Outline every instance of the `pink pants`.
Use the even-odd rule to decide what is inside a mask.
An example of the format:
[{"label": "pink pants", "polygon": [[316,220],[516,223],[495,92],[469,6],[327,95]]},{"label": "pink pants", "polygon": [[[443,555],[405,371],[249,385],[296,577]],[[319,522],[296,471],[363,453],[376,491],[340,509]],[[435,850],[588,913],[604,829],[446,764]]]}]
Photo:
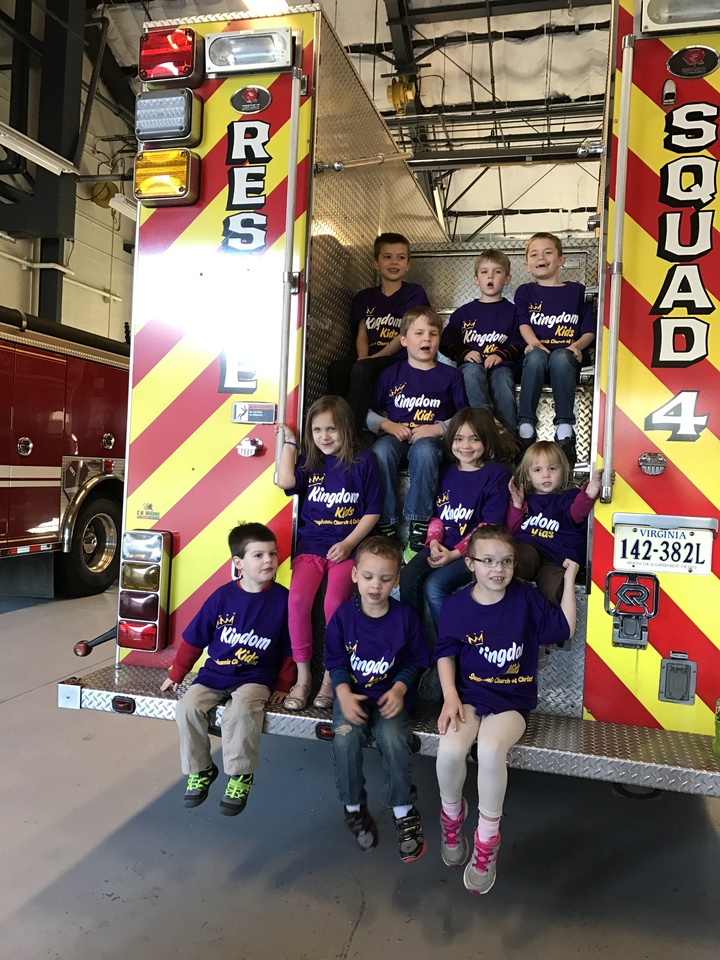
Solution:
[{"label": "pink pants", "polygon": [[288,605],[288,620],[293,659],[297,663],[305,663],[311,660],[313,640],[312,631],[312,608],[315,597],[322,583],[323,578],[327,573],[327,586],[324,601],[324,612],[327,623],[338,607],[352,596],[354,587],[351,577],[354,561],[349,559],[339,563],[334,563],[322,557],[310,554],[300,554],[294,558]]}]

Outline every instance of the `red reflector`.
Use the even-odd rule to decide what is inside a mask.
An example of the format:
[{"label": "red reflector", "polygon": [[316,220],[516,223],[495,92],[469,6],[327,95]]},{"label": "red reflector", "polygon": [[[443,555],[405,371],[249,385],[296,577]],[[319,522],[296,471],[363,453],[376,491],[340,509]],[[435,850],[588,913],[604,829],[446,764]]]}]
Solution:
[{"label": "red reflector", "polygon": [[120,620],[118,624],[118,633],[117,642],[120,647],[150,651],[155,651],[157,647],[157,628],[155,624],[137,623]]},{"label": "red reflector", "polygon": [[195,32],[191,29],[173,28],[169,30],[154,30],[142,35],[140,39],[139,62],[139,76],[144,81],[171,79],[183,79],[191,76],[194,68]]},{"label": "red reflector", "polygon": [[158,620],[159,606],[159,596],[155,593],[147,593],[120,590],[118,611],[119,617],[133,620],[154,621]]},{"label": "red reflector", "polygon": [[135,712],[136,706],[135,700],[128,697],[116,696],[112,698],[111,703],[112,708],[115,712],[128,714],[132,714]]},{"label": "red reflector", "polygon": [[103,472],[107,473],[111,473],[114,468],[114,460],[104,460],[102,468]]},{"label": "red reflector", "polygon": [[315,727],[315,733],[317,738],[324,741],[333,741],[334,735],[331,723],[318,723]]}]

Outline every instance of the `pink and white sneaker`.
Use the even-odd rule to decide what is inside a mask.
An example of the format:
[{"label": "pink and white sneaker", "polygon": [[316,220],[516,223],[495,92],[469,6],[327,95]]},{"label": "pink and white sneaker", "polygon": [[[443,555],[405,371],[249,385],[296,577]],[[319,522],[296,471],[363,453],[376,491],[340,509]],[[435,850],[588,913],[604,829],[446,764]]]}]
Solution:
[{"label": "pink and white sneaker", "polygon": [[442,834],[441,845],[441,856],[444,863],[451,867],[461,867],[467,859],[470,851],[470,845],[463,828],[468,811],[467,803],[463,797],[461,813],[457,819],[450,819],[441,806],[440,817],[440,822]]},{"label": "pink and white sneaker", "polygon": [[500,844],[500,834],[488,842],[481,841],[475,831],[474,838],[474,848],[471,858],[464,871],[464,884],[467,890],[475,894],[485,894],[491,889],[495,882],[497,856]]}]

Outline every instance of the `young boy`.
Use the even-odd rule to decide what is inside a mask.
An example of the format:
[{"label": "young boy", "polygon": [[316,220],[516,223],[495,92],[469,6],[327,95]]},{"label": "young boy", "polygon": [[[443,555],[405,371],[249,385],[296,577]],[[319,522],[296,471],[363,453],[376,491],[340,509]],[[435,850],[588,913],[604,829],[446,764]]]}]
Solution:
[{"label": "young boy", "polygon": [[420,671],[430,663],[428,641],[419,618],[410,607],[390,597],[391,590],[397,585],[402,561],[399,544],[384,537],[369,537],[358,547],[352,574],[359,595],[339,606],[326,630],[325,657],[335,692],[333,719],[333,755],[340,798],[345,806],[345,821],[363,852],[374,849],[378,841],[378,827],[367,806],[362,751],[371,736],[376,741],[383,763],[386,803],[391,806],[398,837],[400,857],[406,863],[421,857],[426,847],[420,816],[414,804],[418,794],[411,775],[412,723],[408,712],[414,704]]},{"label": "young boy", "polygon": [[[395,487],[398,470],[402,463],[407,462],[410,482],[404,505],[404,514],[410,522],[410,535],[405,554],[406,563],[424,546],[429,521],[432,516],[442,454],[442,439],[447,421],[459,410],[467,405],[461,376],[455,368],[436,362],[442,328],[442,320],[430,307],[408,310],[402,319],[399,340],[407,350],[407,358],[382,373],[375,390],[374,409],[368,413],[367,428],[380,435],[372,447],[380,464],[383,489],[383,505],[379,527],[384,535],[396,536],[397,508]],[[385,410],[385,417],[374,411]]]},{"label": "young boy", "polygon": [[387,232],[376,237],[373,249],[373,264],[381,279],[380,285],[362,290],[353,298],[351,315],[357,354],[357,362],[338,361],[329,367],[329,393],[346,396],[354,415],[358,434],[363,429],[375,382],[382,371],[405,356],[397,335],[403,315],[412,307],[429,305],[427,294],[420,284],[405,282],[410,266],[410,244],[402,234]]},{"label": "young boy", "polygon": [[526,268],[533,278],[532,282],[519,286],[515,295],[515,304],[520,333],[526,343],[522,372],[518,414],[519,437],[525,448],[536,440],[537,406],[545,379],[549,373],[555,409],[556,439],[573,467],[576,457],[573,427],[575,423],[574,408],[575,386],[583,359],[583,352],[595,339],[595,324],[591,302],[585,302],[585,288],[581,283],[560,281],[559,272],[565,261],[560,238],[548,233],[537,233],[530,238],[526,247]]},{"label": "young boy", "polygon": [[274,582],[279,563],[275,536],[269,528],[259,523],[244,523],[231,530],[228,540],[234,567],[239,577],[217,589],[204,603],[185,632],[161,691],[176,690],[206,646],[209,653],[196,678],[177,705],[175,718],[179,728],[182,771],[189,777],[183,804],[190,809],[204,802],[218,771],[211,758],[207,715],[211,709],[226,701],[221,724],[224,769],[229,778],[220,806],[222,815],[235,816],[244,810],[257,764],[265,702],[281,704],[295,679],[287,623],[288,589]]},{"label": "young boy", "polygon": [[440,351],[457,364],[463,379],[469,404],[474,407],[491,409],[503,425],[514,435],[517,431],[517,421],[514,389],[524,342],[519,334],[514,305],[504,298],[503,292],[510,280],[510,260],[504,253],[496,249],[485,249],[478,257],[475,263],[474,283],[480,290],[480,297],[458,308],[451,316],[441,337]]}]

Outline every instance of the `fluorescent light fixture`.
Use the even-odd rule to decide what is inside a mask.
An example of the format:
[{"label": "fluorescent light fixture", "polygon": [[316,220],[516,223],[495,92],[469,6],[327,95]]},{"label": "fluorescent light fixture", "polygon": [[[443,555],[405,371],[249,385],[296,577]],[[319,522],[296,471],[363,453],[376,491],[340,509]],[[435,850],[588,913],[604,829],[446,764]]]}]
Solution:
[{"label": "fluorescent light fixture", "polygon": [[118,193],[110,199],[109,206],[122,215],[137,222],[137,204],[125,196]]},{"label": "fluorescent light fixture", "polygon": [[15,152],[57,176],[68,172],[78,176],[80,171],[72,162],[21,133],[5,123],[0,121],[0,143],[8,149]]},{"label": "fluorescent light fixture", "polygon": [[720,25],[720,11],[716,0],[644,0],[642,12],[642,30],[646,32],[696,29],[704,30],[714,26]]}]

